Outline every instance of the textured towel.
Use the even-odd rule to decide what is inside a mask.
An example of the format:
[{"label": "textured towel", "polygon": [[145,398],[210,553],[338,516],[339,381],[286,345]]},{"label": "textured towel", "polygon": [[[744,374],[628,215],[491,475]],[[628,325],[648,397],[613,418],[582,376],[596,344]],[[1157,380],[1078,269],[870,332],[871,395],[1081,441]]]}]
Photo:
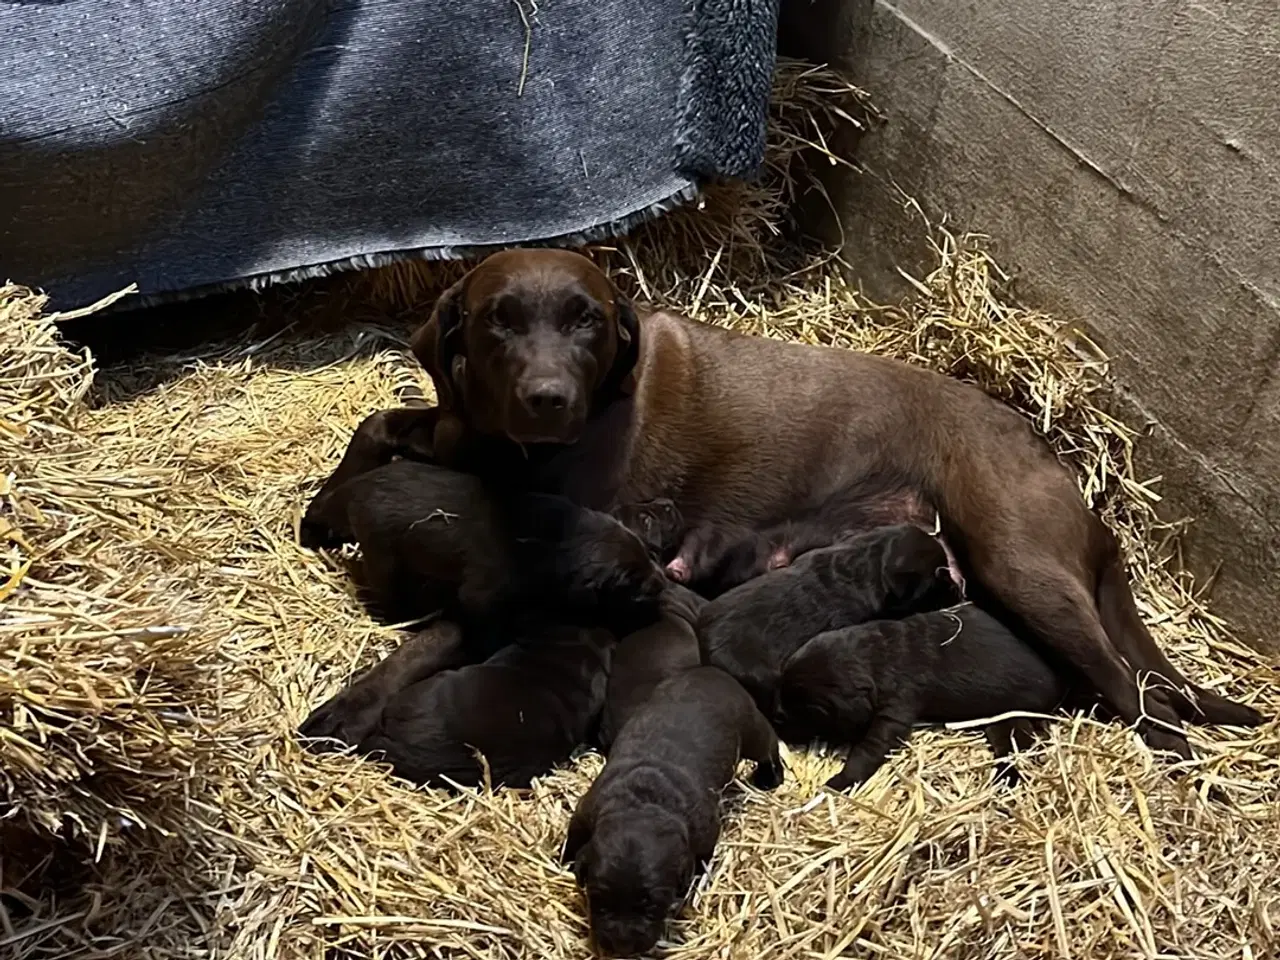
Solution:
[{"label": "textured towel", "polygon": [[689,196],[709,178],[753,175],[762,160],[767,100],[774,62],[778,0],[225,0],[10,0],[0,3],[0,277],[47,288],[61,309],[84,304],[135,281],[146,299],[287,279],[408,257],[453,257],[514,243],[579,242],[615,234]]}]

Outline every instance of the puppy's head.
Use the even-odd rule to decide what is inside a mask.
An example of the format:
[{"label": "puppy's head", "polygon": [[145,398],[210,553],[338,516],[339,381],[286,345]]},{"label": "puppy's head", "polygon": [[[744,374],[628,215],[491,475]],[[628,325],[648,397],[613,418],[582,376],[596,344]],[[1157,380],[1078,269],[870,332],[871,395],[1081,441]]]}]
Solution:
[{"label": "puppy's head", "polygon": [[941,544],[934,536],[912,524],[884,528],[870,535],[879,540],[882,574],[891,607],[901,611],[921,611],[945,607],[956,601],[958,597],[948,571],[948,558]]},{"label": "puppy's head", "polygon": [[638,607],[652,608],[656,613],[656,605],[667,584],[665,576],[643,540],[621,523],[609,515],[584,509],[574,517],[558,550],[560,580],[566,587],[570,604],[583,607],[604,607],[616,610]]},{"label": "puppy's head", "polygon": [[641,538],[655,555],[662,557],[677,549],[684,527],[683,515],[673,501],[667,498],[657,498],[640,503],[620,505],[614,509],[613,516]]},{"label": "puppy's head", "polygon": [[592,935],[601,952],[614,957],[629,957],[648,952],[662,936],[667,919],[682,900],[693,879],[694,865],[686,824],[667,814],[630,811],[625,819],[599,823],[591,841],[580,853],[573,869],[585,894]]},{"label": "puppy's head", "polygon": [[639,356],[638,321],[630,303],[589,259],[567,250],[515,249],[491,255],[441,296],[431,317],[413,338],[412,351],[434,381],[441,409],[456,413],[469,427],[481,433],[508,437],[518,443],[574,443],[594,408],[634,389],[634,369]]}]

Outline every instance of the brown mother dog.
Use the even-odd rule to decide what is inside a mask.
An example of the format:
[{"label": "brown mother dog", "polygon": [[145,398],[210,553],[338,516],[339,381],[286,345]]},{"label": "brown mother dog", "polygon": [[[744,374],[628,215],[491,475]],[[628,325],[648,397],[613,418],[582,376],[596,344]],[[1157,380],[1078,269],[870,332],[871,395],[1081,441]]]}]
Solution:
[{"label": "brown mother dog", "polygon": [[1255,710],[1188,683],[1157,647],[1136,610],[1117,540],[1085,506],[1072,478],[1024,418],[975,387],[892,360],[842,349],[798,345],[742,335],[660,311],[638,321],[630,304],[589,260],[572,252],[514,249],[491,256],[445,293],[412,345],[436,385],[440,411],[395,410],[373,415],[358,430],[348,457],[409,455],[431,429],[436,457],[492,475],[519,476],[536,487],[552,488],[594,507],[670,496],[691,526],[717,522],[765,525],[834,504],[924,503],[936,509],[973,594],[998,609],[1082,673],[1126,722],[1139,722],[1149,745],[1191,756],[1178,720],[1249,725],[1263,720]]}]

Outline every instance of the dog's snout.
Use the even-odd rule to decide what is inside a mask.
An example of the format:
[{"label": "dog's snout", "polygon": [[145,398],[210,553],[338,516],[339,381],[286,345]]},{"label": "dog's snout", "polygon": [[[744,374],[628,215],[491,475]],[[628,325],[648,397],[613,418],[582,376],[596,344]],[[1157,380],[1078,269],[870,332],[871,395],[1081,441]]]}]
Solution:
[{"label": "dog's snout", "polygon": [[563,412],[569,405],[572,398],[572,390],[570,385],[557,379],[542,379],[523,384],[518,391],[519,398],[528,411],[536,416]]}]

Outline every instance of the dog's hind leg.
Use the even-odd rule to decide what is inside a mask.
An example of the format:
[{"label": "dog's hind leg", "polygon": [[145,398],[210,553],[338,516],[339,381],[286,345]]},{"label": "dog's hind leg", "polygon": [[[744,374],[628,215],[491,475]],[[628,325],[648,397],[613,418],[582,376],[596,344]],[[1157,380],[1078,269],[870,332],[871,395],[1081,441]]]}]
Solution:
[{"label": "dog's hind leg", "polygon": [[1224,724],[1251,727],[1261,725],[1265,719],[1259,711],[1193,684],[1170,662],[1151,635],[1140,615],[1117,547],[1102,568],[1097,593],[1097,604],[1103,626],[1114,644],[1136,669],[1153,672],[1172,688],[1170,692],[1175,709],[1184,721],[1201,724]]},{"label": "dog's hind leg", "polygon": [[322,752],[337,745],[356,745],[375,728],[386,704],[397,694],[409,686],[443,670],[459,666],[467,661],[462,632],[457,625],[446,621],[438,621],[407,640],[384,659],[371,667],[309,715],[299,728],[299,736],[309,741],[306,746],[315,752]]},{"label": "dog's hind leg", "polygon": [[785,776],[777,734],[769,722],[758,709],[752,709],[742,735],[741,748],[741,757],[755,762],[756,768],[751,779],[752,786],[762,790],[773,790],[783,782]]},{"label": "dog's hind leg", "polygon": [[993,779],[995,783],[1012,788],[1021,782],[1021,774],[1012,758],[1015,752],[1025,750],[1039,733],[1044,723],[1028,718],[1014,718],[995,723],[985,728],[984,735],[996,761]]},{"label": "dog's hind leg", "polygon": [[843,790],[860,785],[870,778],[884,763],[891,752],[906,744],[909,740],[914,719],[910,712],[899,705],[889,705],[880,709],[872,717],[861,740],[854,744],[850,750],[842,771],[828,780],[827,786],[834,790]]}]

